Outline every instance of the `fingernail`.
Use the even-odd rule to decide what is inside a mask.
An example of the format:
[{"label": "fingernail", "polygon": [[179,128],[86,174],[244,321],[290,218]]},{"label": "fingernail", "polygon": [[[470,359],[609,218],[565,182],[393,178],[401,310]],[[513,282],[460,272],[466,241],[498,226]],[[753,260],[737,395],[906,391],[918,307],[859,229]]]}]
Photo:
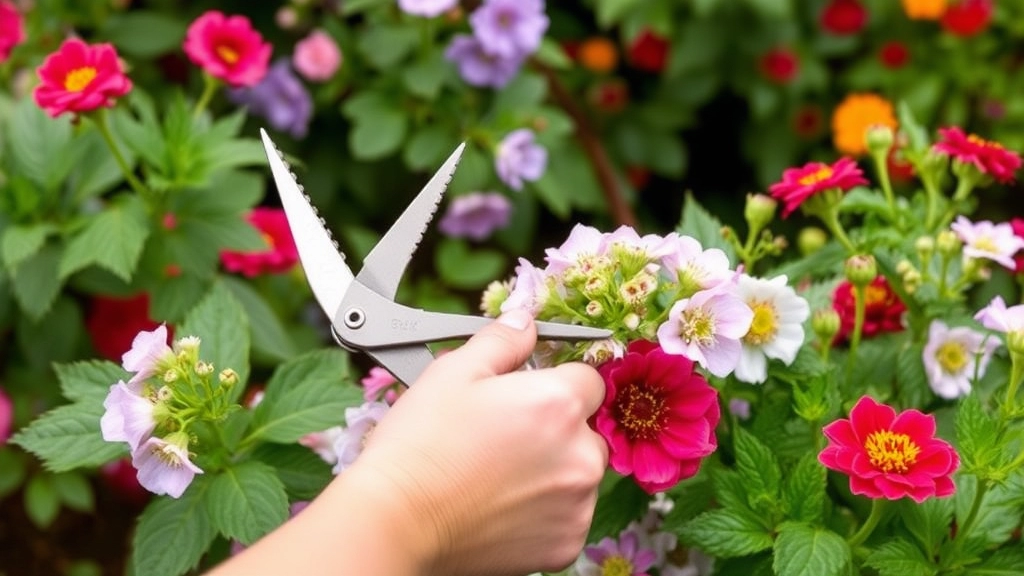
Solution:
[{"label": "fingernail", "polygon": [[523,330],[532,322],[533,318],[531,314],[527,311],[522,309],[516,309],[503,313],[497,320],[499,323],[517,330]]}]

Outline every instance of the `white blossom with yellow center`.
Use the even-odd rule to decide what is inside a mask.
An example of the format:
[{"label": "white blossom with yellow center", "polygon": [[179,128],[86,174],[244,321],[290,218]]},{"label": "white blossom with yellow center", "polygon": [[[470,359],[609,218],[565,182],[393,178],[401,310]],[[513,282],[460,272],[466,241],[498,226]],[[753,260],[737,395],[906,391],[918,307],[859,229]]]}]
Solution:
[{"label": "white blossom with yellow center", "polygon": [[994,351],[999,345],[999,339],[967,327],[958,327],[950,328],[941,320],[933,320],[929,328],[929,337],[922,354],[925,370],[930,387],[939,396],[946,399],[954,399],[969,393],[972,388],[972,381],[983,376]]},{"label": "white blossom with yellow center", "polygon": [[767,378],[767,359],[778,359],[788,365],[794,360],[804,341],[803,324],[810,315],[808,302],[787,285],[787,277],[783,275],[770,279],[755,278],[744,274],[738,279],[737,294],[754,312],[749,332],[742,338],[742,353],[734,374],[739,380],[750,383],[763,383]]}]

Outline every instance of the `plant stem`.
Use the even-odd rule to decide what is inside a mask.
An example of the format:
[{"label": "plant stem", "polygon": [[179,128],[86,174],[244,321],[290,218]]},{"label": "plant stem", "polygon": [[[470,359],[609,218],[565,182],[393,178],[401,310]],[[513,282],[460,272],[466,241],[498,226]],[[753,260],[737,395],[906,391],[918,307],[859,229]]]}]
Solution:
[{"label": "plant stem", "polygon": [[871,510],[868,517],[858,531],[846,540],[848,544],[852,549],[863,543],[870,535],[877,526],[881,519],[884,513],[887,501],[881,498],[873,500]]},{"label": "plant stem", "polygon": [[215,93],[217,88],[219,87],[219,81],[208,73],[203,73],[204,85],[203,91],[197,103],[193,112],[193,118],[198,119],[205,110]]},{"label": "plant stem", "polygon": [[844,247],[850,254],[856,251],[854,246],[846,234],[838,218],[837,209],[831,208],[822,212],[821,219],[825,225],[833,235]]},{"label": "plant stem", "polygon": [[921,175],[921,180],[927,194],[927,203],[925,223],[926,230],[931,231],[933,230],[935,214],[939,195],[939,190],[931,174],[925,171],[918,170]]},{"label": "plant stem", "polygon": [[965,538],[975,520],[976,519],[985,495],[990,486],[990,482],[987,480],[984,481],[976,477],[978,482],[974,498],[970,509],[967,516],[962,524],[958,528],[956,540],[961,540],[961,538]]},{"label": "plant stem", "polygon": [[151,200],[149,191],[137,178],[132,171],[120,150],[109,128],[107,112],[107,108],[101,108],[95,118],[95,123],[100,133],[115,159],[131,188],[142,197],[147,200]]},{"label": "plant stem", "polygon": [[866,311],[866,287],[862,286],[853,286],[855,310],[854,325],[850,340],[850,347],[846,371],[847,381],[850,377],[852,372],[852,368],[856,361],[857,352],[862,334]]},{"label": "plant stem", "polygon": [[886,199],[890,214],[891,220],[895,221],[896,212],[895,209],[895,196],[892,187],[885,154],[872,154],[880,184]]},{"label": "plant stem", "polygon": [[1024,355],[1011,352],[1011,371],[1007,391],[1006,398],[1003,405],[1000,410],[1002,417],[1007,418],[1016,412],[1016,398],[1018,389],[1022,378],[1024,378]]}]

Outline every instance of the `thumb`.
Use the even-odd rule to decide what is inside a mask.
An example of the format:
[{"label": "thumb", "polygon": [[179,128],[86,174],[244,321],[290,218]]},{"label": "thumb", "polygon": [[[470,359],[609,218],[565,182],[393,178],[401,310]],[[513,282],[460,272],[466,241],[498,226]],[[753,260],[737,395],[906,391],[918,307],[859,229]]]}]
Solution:
[{"label": "thumb", "polygon": [[537,338],[536,326],[532,315],[525,310],[519,309],[507,312],[478,332],[461,347],[443,356],[446,366],[474,380],[512,372],[520,368],[529,358],[533,351]]}]

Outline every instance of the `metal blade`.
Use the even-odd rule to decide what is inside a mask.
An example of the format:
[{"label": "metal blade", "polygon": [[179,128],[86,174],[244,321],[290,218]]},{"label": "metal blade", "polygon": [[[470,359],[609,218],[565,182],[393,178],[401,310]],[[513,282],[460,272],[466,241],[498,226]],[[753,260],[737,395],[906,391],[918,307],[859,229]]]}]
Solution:
[{"label": "metal blade", "polygon": [[281,153],[272,142],[265,130],[261,129],[261,135],[276,186],[282,202],[307,280],[315,297],[328,318],[333,321],[342,300],[353,280],[353,275],[330,232],[284,160]]},{"label": "metal blade", "polygon": [[399,217],[389,230],[364,259],[363,267],[355,279],[389,300],[393,300],[402,277],[407,266],[437,208],[465,148],[465,143],[459,145]]}]

